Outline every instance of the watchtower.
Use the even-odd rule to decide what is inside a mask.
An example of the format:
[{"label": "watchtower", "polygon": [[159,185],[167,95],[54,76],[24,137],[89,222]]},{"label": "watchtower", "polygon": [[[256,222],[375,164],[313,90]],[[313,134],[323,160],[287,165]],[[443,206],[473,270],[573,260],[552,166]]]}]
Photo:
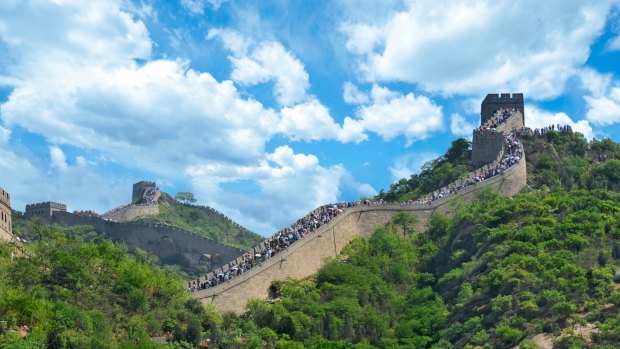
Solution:
[{"label": "watchtower", "polygon": [[12,213],[10,205],[10,197],[9,193],[0,188],[0,237],[7,240],[10,240],[12,235]]},{"label": "watchtower", "polygon": [[26,205],[26,209],[25,216],[28,219],[38,216],[47,219],[45,220],[50,220],[54,212],[66,212],[67,208],[65,204],[54,202],[49,201],[40,203]]},{"label": "watchtower", "polygon": [[495,112],[501,108],[516,108],[521,112],[522,116],[522,121],[523,125],[525,124],[524,119],[524,100],[523,93],[513,93],[512,95],[509,93],[504,93],[500,94],[488,94],[482,102],[481,105],[481,125],[484,125],[488,120],[492,118]]},{"label": "watchtower", "polygon": [[156,183],[155,182],[145,181],[141,181],[134,184],[133,183],[132,200],[131,202],[135,204],[136,203],[141,201],[143,197],[144,193],[147,188],[156,187]]}]

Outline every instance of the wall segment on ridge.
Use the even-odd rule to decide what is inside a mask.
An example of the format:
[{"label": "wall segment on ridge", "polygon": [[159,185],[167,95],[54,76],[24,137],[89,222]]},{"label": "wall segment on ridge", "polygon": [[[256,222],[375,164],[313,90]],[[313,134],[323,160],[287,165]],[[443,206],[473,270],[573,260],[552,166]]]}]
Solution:
[{"label": "wall segment on ridge", "polygon": [[211,262],[213,269],[235,258],[245,251],[226,245],[214,240],[209,239],[187,230],[165,224],[141,222],[114,222],[91,216],[82,216],[67,212],[55,212],[52,218],[52,222],[67,226],[78,225],[91,225],[99,233],[104,234],[107,238],[117,241],[124,241],[129,250],[139,248],[152,252],[164,263],[179,264],[191,268],[195,268],[202,262],[206,262],[204,254],[211,255]]},{"label": "wall segment on ridge", "polygon": [[159,204],[153,205],[130,205],[119,209],[112,212],[107,213],[102,216],[103,219],[119,222],[126,222],[142,217],[155,215],[159,214]]}]

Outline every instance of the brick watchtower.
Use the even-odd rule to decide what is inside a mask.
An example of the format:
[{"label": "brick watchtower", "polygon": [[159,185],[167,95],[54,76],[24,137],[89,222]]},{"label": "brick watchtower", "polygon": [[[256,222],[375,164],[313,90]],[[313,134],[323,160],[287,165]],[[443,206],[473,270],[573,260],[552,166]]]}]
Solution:
[{"label": "brick watchtower", "polygon": [[64,204],[49,201],[45,202],[26,205],[25,218],[30,219],[34,217],[41,217],[49,221],[52,219],[54,212],[66,212],[68,207]]},{"label": "brick watchtower", "polygon": [[525,125],[524,118],[524,100],[523,93],[513,93],[512,95],[508,93],[504,93],[500,94],[488,94],[482,102],[481,105],[481,125],[484,125],[489,119],[493,117],[494,113],[498,110],[502,108],[516,108],[521,112],[522,116],[522,124]]}]

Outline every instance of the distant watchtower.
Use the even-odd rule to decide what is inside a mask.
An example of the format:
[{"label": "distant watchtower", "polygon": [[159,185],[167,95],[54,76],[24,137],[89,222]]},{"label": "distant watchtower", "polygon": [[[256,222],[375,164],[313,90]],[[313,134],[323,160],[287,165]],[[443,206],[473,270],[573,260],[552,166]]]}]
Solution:
[{"label": "distant watchtower", "polygon": [[484,125],[489,119],[493,117],[496,111],[503,108],[516,108],[521,112],[523,120],[522,121],[523,125],[525,124],[524,115],[524,100],[523,93],[513,93],[512,95],[508,93],[504,93],[500,94],[488,94],[482,102],[481,105],[481,125]]},{"label": "distant watchtower", "polygon": [[156,183],[155,182],[145,181],[141,181],[134,184],[133,183],[132,199],[131,203],[136,203],[142,200],[144,194],[146,189],[152,187],[156,187]]}]

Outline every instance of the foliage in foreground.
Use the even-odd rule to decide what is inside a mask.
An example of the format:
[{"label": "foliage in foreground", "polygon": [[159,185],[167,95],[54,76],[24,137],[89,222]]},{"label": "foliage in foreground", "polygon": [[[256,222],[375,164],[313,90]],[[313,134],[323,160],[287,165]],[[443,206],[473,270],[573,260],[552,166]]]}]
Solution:
[{"label": "foliage in foreground", "polygon": [[191,340],[191,324],[204,316],[204,310],[200,304],[190,299],[184,286],[184,282],[173,275],[151,265],[150,261],[135,258],[128,254],[125,246],[105,240],[86,242],[80,237],[68,237],[55,228],[36,220],[21,229],[34,231],[31,235],[38,236],[37,240],[29,242],[25,247],[23,256],[11,258],[12,247],[6,244],[0,245],[0,348],[145,348],[158,347],[149,337],[162,336],[166,333],[176,333],[178,339]]}]

